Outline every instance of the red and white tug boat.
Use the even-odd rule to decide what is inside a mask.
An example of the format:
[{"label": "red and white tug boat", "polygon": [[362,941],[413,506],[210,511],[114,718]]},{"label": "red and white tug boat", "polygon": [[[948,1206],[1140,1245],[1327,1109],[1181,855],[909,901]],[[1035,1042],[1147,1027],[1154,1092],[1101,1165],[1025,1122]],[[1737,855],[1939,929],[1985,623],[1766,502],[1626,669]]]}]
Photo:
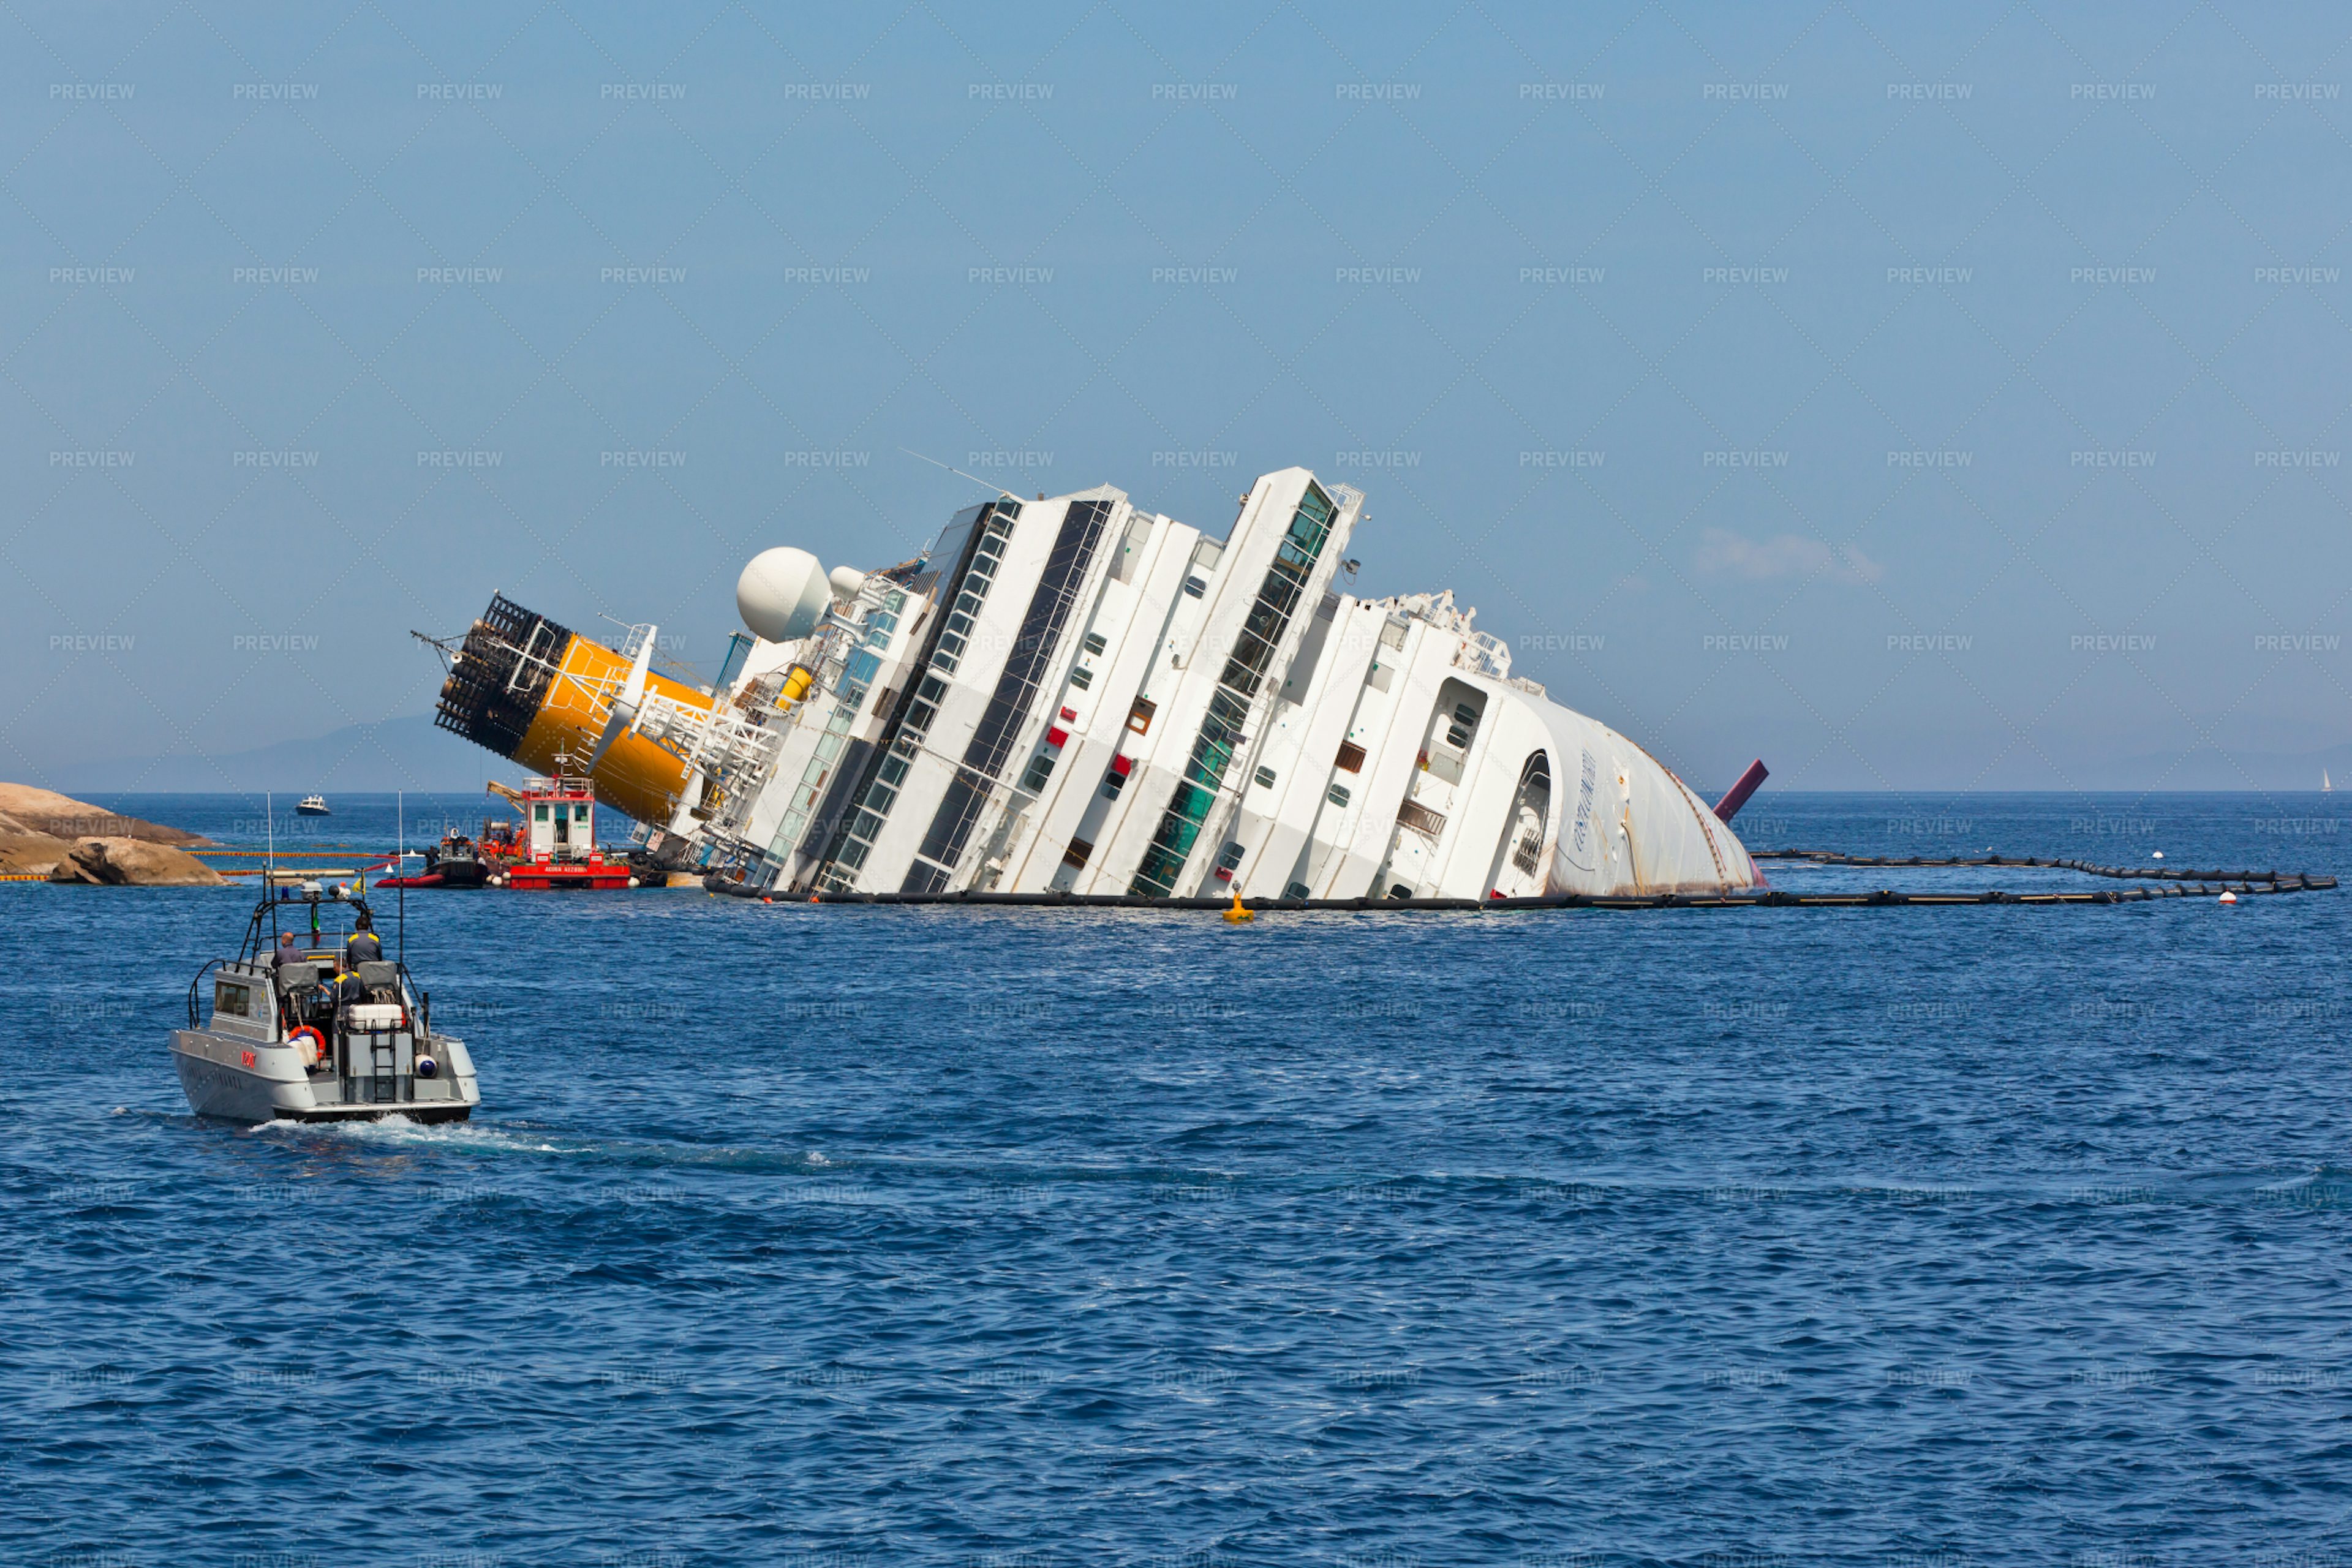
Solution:
[{"label": "red and white tug boat", "polygon": [[553,777],[530,777],[520,790],[493,781],[488,789],[512,804],[524,819],[510,849],[513,858],[493,874],[492,881],[518,890],[624,889],[638,885],[625,858],[607,858],[594,839],[595,806],[593,784],[586,777],[562,772],[562,758]]}]

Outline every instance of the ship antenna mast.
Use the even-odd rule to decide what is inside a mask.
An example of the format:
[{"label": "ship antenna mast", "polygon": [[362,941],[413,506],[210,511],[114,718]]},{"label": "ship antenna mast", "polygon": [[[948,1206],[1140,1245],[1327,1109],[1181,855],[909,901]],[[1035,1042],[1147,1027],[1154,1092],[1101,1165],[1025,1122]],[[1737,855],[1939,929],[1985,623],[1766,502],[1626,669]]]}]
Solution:
[{"label": "ship antenna mast", "polygon": [[274,847],[274,795],[270,792],[265,791],[265,821],[266,848],[265,897],[271,908],[271,921],[273,936],[278,935],[278,928],[276,902],[276,887]]},{"label": "ship antenna mast", "polygon": [[946,469],[950,472],[994,490],[1000,495],[1017,503],[1022,501],[1024,498],[991,482],[963,472],[944,462],[902,447],[899,450],[920,460]]}]

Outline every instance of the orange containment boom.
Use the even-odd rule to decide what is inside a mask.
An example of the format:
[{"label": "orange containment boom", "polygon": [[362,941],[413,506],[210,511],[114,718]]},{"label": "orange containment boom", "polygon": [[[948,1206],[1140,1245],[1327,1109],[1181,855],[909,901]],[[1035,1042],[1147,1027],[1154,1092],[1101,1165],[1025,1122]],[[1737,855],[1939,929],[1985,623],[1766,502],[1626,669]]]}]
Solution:
[{"label": "orange containment boom", "polygon": [[[630,674],[630,663],[619,653],[496,595],[468,632],[443,685],[436,714],[436,724],[544,775],[555,773],[559,753],[584,757],[592,753],[616,696]],[[591,773],[598,799],[641,822],[666,822],[687,784],[688,769],[679,757],[633,732],[616,739]],[[712,695],[661,675],[648,675],[646,691],[707,712],[716,703]]]}]

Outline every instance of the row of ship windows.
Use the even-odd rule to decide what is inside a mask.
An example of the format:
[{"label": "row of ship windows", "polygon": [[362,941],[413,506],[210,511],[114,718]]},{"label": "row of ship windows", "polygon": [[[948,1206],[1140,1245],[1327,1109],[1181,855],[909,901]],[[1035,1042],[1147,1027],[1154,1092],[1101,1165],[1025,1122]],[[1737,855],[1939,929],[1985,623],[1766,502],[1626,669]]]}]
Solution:
[{"label": "row of ship windows", "polygon": [[[1106,800],[1115,800],[1120,795],[1129,774],[1112,769],[1104,778],[1101,794]],[[1030,774],[1034,783],[1024,780],[1024,787],[1034,793],[1050,774],[1053,758],[1048,752],[1038,760],[1044,765],[1042,769],[1034,764]],[[1345,808],[1352,798],[1347,786],[1334,783],[1327,790],[1327,798],[1333,805]],[[1267,766],[1255,769],[1255,781],[1258,786],[1271,788],[1276,781],[1276,773]]]},{"label": "row of ship windows", "polygon": [[1001,513],[989,520],[952,610],[944,623],[928,672],[919,682],[897,736],[861,801],[837,858],[851,873],[860,870],[898,796],[898,789],[947,689],[943,676],[953,673],[1003,553],[1010,531],[1010,521]]},{"label": "row of ship windows", "polygon": [[[851,868],[860,868],[906,773],[905,759],[936,714],[936,702],[945,689],[936,675],[927,677],[902,725],[895,756],[885,759],[852,826],[841,858]],[[1004,519],[992,517],[943,629],[930,668],[940,674],[953,673],[1001,557],[1008,528]],[[1037,794],[1049,780],[1057,757],[1049,748],[1034,759],[1022,783],[1025,791]],[[1127,726],[1138,734],[1149,731],[1153,704],[1139,699]],[[1107,773],[1101,790],[1106,799],[1117,799],[1129,775],[1114,768]],[[1108,649],[1107,637],[1091,632],[1082,641],[1086,655],[1097,658]],[[1285,563],[1297,568],[1312,566],[1313,553],[1294,549],[1283,552]],[[1070,683],[1078,689],[1089,689],[1094,671],[1080,664],[1073,668]],[[1207,584],[1198,575],[1188,575],[1182,585],[1187,596],[1202,597]],[[1346,786],[1335,784],[1326,793],[1332,805],[1344,807],[1350,797]],[[1227,846],[1230,865],[1221,857],[1220,869],[1229,876],[1239,857],[1239,846]],[[1260,767],[1255,775],[1259,785],[1270,788],[1276,780],[1273,769]],[[1360,769],[1362,750],[1350,745],[1342,748],[1341,766],[1352,759]],[[1274,606],[1276,622],[1287,622],[1288,603]],[[1459,746],[1467,736],[1458,726],[1447,738]],[[1304,885],[1294,884],[1285,896],[1305,896]],[[1463,712],[1460,718],[1475,722],[1475,713]],[[1320,545],[1319,537],[1298,542]]]},{"label": "row of ship windows", "polygon": [[867,618],[858,649],[850,656],[845,664],[840,699],[852,704],[861,702],[881,666],[882,657],[897,629],[898,612],[904,608],[905,595],[893,590]]},{"label": "row of ship windows", "polygon": [[[1021,787],[1027,793],[1037,794],[1049,780],[1057,759],[1052,749],[1042,749],[1024,773]],[[1129,728],[1139,733],[1148,729],[1153,706],[1148,700],[1139,700],[1129,720]],[[1090,632],[1082,638],[1082,651],[1086,657],[1099,657],[1108,650],[1108,638],[1103,633]],[[1079,690],[1090,689],[1094,670],[1082,664],[1073,666],[1069,678],[1070,685]],[[1126,775],[1114,770],[1106,777],[1105,798],[1116,798]]]},{"label": "row of ship windows", "polygon": [[[1259,605],[1252,621],[1271,622],[1269,626],[1252,626],[1252,632],[1271,632],[1277,642],[1297,597],[1296,584],[1284,583],[1289,593],[1276,595],[1277,603]],[[1056,758],[1050,751],[1044,751],[1033,761],[1023,787],[1031,793],[1039,792],[1050,777]],[[1230,880],[1245,852],[1239,843],[1228,843],[1219,855],[1215,870],[1220,879]],[[1114,765],[1106,774],[1100,787],[1103,798],[1115,801],[1123,791],[1129,773]],[[1148,700],[1138,700],[1128,727],[1138,734],[1148,731],[1154,709]],[[1365,754],[1360,746],[1343,743],[1338,762],[1345,771],[1360,772]],[[1093,844],[1074,840],[1064,856],[1066,864],[1081,868],[1090,857]],[[1293,550],[1284,552],[1285,563],[1298,568],[1311,568],[1314,554]],[[1348,787],[1333,783],[1326,795],[1334,806],[1346,807],[1351,797]],[[1092,672],[1082,665],[1073,668],[1071,683],[1080,690],[1090,687]],[[1255,782],[1262,787],[1272,787],[1278,778],[1273,768],[1261,766],[1255,771]],[[1104,652],[1108,643],[1099,634],[1090,634],[1085,640],[1085,652],[1094,656]],[[1205,581],[1190,575],[1182,585],[1187,595],[1200,598],[1205,591]],[[1319,517],[1307,522],[1308,534],[1297,542],[1320,547]],[[1286,888],[1285,897],[1308,897],[1307,885],[1294,881]],[[1263,659],[1244,661],[1255,667],[1248,672],[1262,679]],[[1464,721],[1475,721],[1475,713],[1463,712]]]},{"label": "row of ship windows", "polygon": [[954,673],[1002,557],[1009,528],[999,519],[992,518],[965,575],[962,587],[943,626],[931,668],[943,673]]},{"label": "row of ship windows", "polygon": [[[1296,600],[1296,584],[1286,583],[1289,593],[1262,594],[1253,622],[1250,629],[1261,641],[1278,642]],[[1280,554],[1284,564],[1308,570],[1322,542],[1322,516],[1294,521],[1294,532],[1305,532],[1297,543],[1309,547],[1299,551],[1288,540]],[[1235,841],[1223,846],[1214,865],[1218,879],[1231,881],[1244,856],[1244,847]],[[1365,760],[1364,749],[1350,742],[1342,744],[1336,764],[1344,771],[1360,772]],[[1465,705],[1457,710],[1458,722],[1448,735],[1458,746],[1467,742],[1466,725],[1475,725],[1476,714]],[[1106,799],[1117,799],[1123,790],[1128,774],[1114,767],[1104,778],[1101,793]],[[1264,659],[1242,657],[1251,638],[1246,634],[1234,653],[1249,677],[1262,679]],[[1074,840],[1065,857],[1066,864],[1083,867],[1094,845]],[[1129,727],[1139,733],[1150,728],[1150,705],[1139,700]],[[1327,798],[1335,807],[1347,807],[1352,796],[1347,786],[1335,783],[1327,789]],[[1253,779],[1261,787],[1273,788],[1279,775],[1269,766],[1256,767]],[[1286,886],[1284,897],[1303,899],[1312,895],[1305,882],[1292,881]],[[1189,577],[1183,586],[1188,595],[1202,596],[1206,585],[1199,577]],[[1044,756],[1034,772],[1040,784],[1051,772],[1051,757]],[[1086,687],[1083,669],[1074,672],[1074,684]],[[1100,653],[1097,638],[1088,638],[1088,653]],[[1278,572],[1269,574],[1268,589],[1274,589],[1276,577],[1290,575]],[[1401,885],[1391,896],[1405,896],[1411,891]],[[1257,679],[1249,679],[1245,686],[1254,690]],[[1227,676],[1235,672],[1229,663]]]},{"label": "row of ship windows", "polygon": [[910,762],[937,710],[936,703],[945,694],[945,682],[937,674],[925,676],[889,752],[878,764],[875,781],[866,788],[838,858],[853,871],[860,868],[898,796],[898,786],[904,781]]},{"label": "row of ship windows", "polygon": [[1198,735],[1181,783],[1135,875],[1131,891],[1166,896],[1179,879],[1214,799],[1275,648],[1281,644],[1292,614],[1328,537],[1334,511],[1328,498],[1309,483],[1264,580],[1211,698],[1210,712]]},{"label": "row of ship windows", "polygon": [[[1466,749],[1478,717],[1475,709],[1465,703],[1457,706],[1454,721],[1449,725],[1447,742],[1458,750]],[[1351,742],[1342,743],[1335,760],[1337,770],[1360,773],[1368,756],[1363,748]],[[1255,780],[1258,786],[1271,788],[1276,784],[1277,774],[1270,766],[1260,766],[1255,770]],[[1333,784],[1327,795],[1334,805],[1343,806],[1348,804],[1349,793],[1343,785]]]},{"label": "row of ship windows", "polygon": [[[1055,759],[1050,752],[1043,753],[1034,762],[1023,786],[1029,793],[1037,793],[1050,777]],[[1336,764],[1344,771],[1360,773],[1366,755],[1362,748],[1350,742],[1342,744]],[[1118,800],[1129,775],[1114,768],[1107,773],[1100,789],[1103,799]],[[1456,710],[1458,721],[1449,732],[1449,741],[1461,734],[1456,745],[1465,744],[1468,737],[1463,724],[1475,724],[1476,714],[1465,704]],[[1351,802],[1351,793],[1346,785],[1333,782],[1327,790],[1326,798],[1332,806],[1344,809]],[[1254,772],[1255,782],[1259,787],[1271,788],[1278,782],[1276,769],[1262,765]],[[1229,861],[1221,857],[1220,868],[1229,874],[1239,863],[1241,846],[1229,845],[1225,853],[1233,858]],[[1306,897],[1302,885],[1296,885],[1299,890],[1286,891],[1285,897]]]},{"label": "row of ship windows", "polygon": [[[1090,689],[1094,671],[1083,663],[1073,666],[1069,678],[1070,685],[1081,691]],[[1107,637],[1101,633],[1088,633],[1083,640],[1083,653],[1088,657],[1098,657],[1107,650]]]},{"label": "row of ship windows", "polygon": [[883,595],[867,617],[859,645],[845,660],[834,710],[808,763],[800,784],[770,846],[770,857],[782,858],[800,841],[826,777],[841,753],[848,728],[881,664],[881,654],[895,633],[906,603],[905,592],[893,589]]},{"label": "row of ship windows", "polygon": [[[1243,846],[1229,843],[1218,858],[1219,880],[1231,880],[1244,856]],[[1063,857],[1063,863],[1075,868],[1083,868],[1090,858],[1095,846],[1090,841],[1072,839]],[[1286,899],[1306,899],[1312,896],[1307,883],[1293,880],[1286,885],[1283,896]],[[1391,892],[1391,897],[1409,897],[1411,889],[1401,884]]]}]

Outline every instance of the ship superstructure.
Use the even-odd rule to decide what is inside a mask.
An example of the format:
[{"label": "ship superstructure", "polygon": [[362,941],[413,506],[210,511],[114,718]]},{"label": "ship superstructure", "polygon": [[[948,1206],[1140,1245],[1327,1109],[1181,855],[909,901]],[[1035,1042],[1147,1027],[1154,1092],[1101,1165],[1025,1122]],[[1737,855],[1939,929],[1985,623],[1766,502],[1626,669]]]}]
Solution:
[{"label": "ship superstructure", "polygon": [[499,597],[458,649],[439,711],[443,725],[530,763],[560,749],[587,752],[600,795],[637,818],[647,855],[761,890],[940,893],[971,890],[1177,896],[1446,898],[1717,891],[1756,885],[1754,866],[1727,824],[1638,745],[1511,673],[1508,649],[1445,594],[1362,599],[1334,587],[1365,497],[1292,468],[1258,478],[1223,540],[1136,505],[1109,486],[1034,501],[1004,495],[958,512],[921,558],[877,572],[822,571],[803,551],[771,550],[746,567],[737,597],[747,626],[708,689],[649,675],[649,626],[615,654]]}]

